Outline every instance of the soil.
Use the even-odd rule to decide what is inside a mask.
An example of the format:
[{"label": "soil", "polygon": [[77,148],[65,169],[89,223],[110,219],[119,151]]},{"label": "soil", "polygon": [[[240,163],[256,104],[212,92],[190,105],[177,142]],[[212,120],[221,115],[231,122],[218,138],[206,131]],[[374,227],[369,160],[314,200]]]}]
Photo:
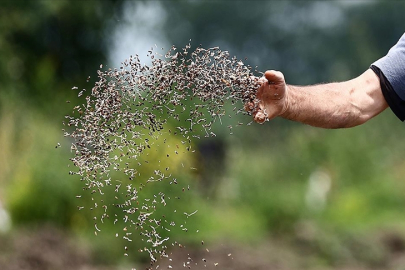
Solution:
[{"label": "soil", "polygon": [[[274,239],[270,239],[260,244],[243,246],[222,242],[212,245],[204,243],[198,246],[173,249],[170,259],[166,258],[160,261],[158,269],[191,269],[198,270],[202,269],[241,270],[291,270],[299,269],[332,270],[364,270],[405,269],[404,239],[392,233],[384,233],[379,239],[380,243],[385,249],[384,256],[375,265],[357,260],[337,261],[332,263],[320,260],[318,256],[312,252],[305,249],[305,245],[300,244],[292,245],[291,242]],[[147,269],[149,265],[137,266],[103,266],[94,261],[95,257],[88,245],[79,241],[63,231],[54,227],[49,226],[38,229],[15,231],[7,236],[0,236],[0,270],[49,270],[53,269],[68,270],[72,269],[85,270],[140,269]]]}]

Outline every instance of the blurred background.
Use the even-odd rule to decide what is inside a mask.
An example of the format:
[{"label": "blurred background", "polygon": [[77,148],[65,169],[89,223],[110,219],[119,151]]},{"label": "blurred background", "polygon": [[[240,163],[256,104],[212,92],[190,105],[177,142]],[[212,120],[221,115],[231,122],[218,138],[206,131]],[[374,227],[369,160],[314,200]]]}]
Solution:
[{"label": "blurred background", "polygon": [[[69,175],[70,141],[63,137],[62,122],[73,106],[85,102],[71,87],[90,89],[96,80],[99,66],[116,67],[132,54],[139,54],[142,61],[146,61],[147,50],[154,45],[168,49],[172,44],[182,48],[191,40],[192,47],[220,47],[260,70],[275,69],[283,71],[288,83],[302,85],[351,79],[365,71],[373,62],[387,53],[405,31],[405,1],[196,1],[62,1],[2,0],[0,4],[0,269],[146,269],[149,257],[136,251],[125,257],[124,242],[114,236],[119,227],[107,226],[95,237],[92,213],[78,210],[77,195],[83,195],[85,205],[89,194],[82,191],[83,183]],[[187,221],[191,233],[173,231],[168,236],[185,244],[185,249],[173,248],[173,269],[180,269],[189,255],[200,262],[193,269],[390,269],[405,269],[405,127],[388,108],[384,113],[362,126],[345,130],[322,130],[280,119],[262,125],[238,126],[230,136],[226,123],[215,125],[216,137],[193,142],[199,150],[190,160],[198,171],[179,173],[182,182],[192,187],[192,193],[184,197],[181,203],[199,211]],[[231,121],[250,122],[249,117],[239,115]],[[167,189],[165,194],[176,194],[177,190]],[[173,216],[179,223],[185,217]],[[162,262],[163,269],[170,262]],[[176,138],[167,138],[175,144]]]}]

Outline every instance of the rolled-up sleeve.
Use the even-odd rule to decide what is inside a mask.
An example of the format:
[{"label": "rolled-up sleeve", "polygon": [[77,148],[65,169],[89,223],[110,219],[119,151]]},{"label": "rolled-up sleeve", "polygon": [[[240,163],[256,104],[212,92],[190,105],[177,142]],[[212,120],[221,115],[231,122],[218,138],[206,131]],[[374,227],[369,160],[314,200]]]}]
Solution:
[{"label": "rolled-up sleeve", "polygon": [[[400,39],[397,44],[390,49],[387,55],[378,60],[372,64],[372,68],[380,78],[381,86],[384,96],[388,104],[395,114],[403,121],[405,120],[405,33]],[[377,66],[378,70],[375,68]]]}]

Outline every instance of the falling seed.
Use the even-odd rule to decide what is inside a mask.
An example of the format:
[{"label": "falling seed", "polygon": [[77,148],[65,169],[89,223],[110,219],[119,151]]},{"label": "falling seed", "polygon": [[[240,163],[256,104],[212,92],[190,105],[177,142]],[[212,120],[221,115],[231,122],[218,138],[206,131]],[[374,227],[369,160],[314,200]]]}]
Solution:
[{"label": "falling seed", "polygon": [[[118,68],[103,69],[102,63],[98,72],[98,79],[90,91],[81,90],[77,96],[85,96],[85,103],[74,107],[72,115],[66,115],[66,130],[63,135],[72,139],[71,149],[73,156],[71,160],[77,170],[69,171],[70,175],[79,176],[85,185],[83,189],[88,191],[95,196],[104,194],[106,187],[115,185],[114,207],[123,210],[123,216],[114,215],[114,224],[125,224],[123,238],[130,242],[132,233],[140,233],[140,242],[145,245],[139,251],[148,253],[152,264],[156,262],[156,258],[166,254],[166,240],[157,232],[162,228],[166,230],[171,221],[157,218],[154,213],[159,206],[165,206],[169,197],[162,194],[147,201],[139,202],[139,195],[147,185],[139,182],[144,178],[146,183],[167,181],[174,184],[178,183],[176,177],[166,174],[170,167],[160,167],[160,162],[150,158],[158,146],[153,140],[165,135],[180,137],[182,145],[175,144],[174,155],[165,154],[167,158],[178,158],[184,153],[196,153],[192,146],[193,140],[201,139],[200,133],[213,137],[217,135],[212,131],[214,122],[222,123],[221,118],[231,114],[225,112],[225,101],[229,101],[233,106],[232,114],[251,114],[258,105],[255,95],[258,85],[250,67],[234,57],[216,47],[205,49],[200,46],[193,51],[190,44],[178,50],[173,46],[166,54],[161,56],[154,51],[155,46],[147,52],[152,61],[150,65],[141,64],[138,55],[132,55]],[[95,219],[102,221],[109,218],[107,205],[102,200],[92,197],[94,201],[94,211],[101,209],[105,212]],[[152,167],[153,176],[149,178],[137,168]],[[169,118],[176,122],[177,127],[165,130]],[[254,105],[246,112],[237,107],[247,103]],[[115,180],[113,172],[123,173],[125,177]],[[181,168],[188,168],[182,161]],[[130,181],[131,185],[126,186],[126,181]],[[96,235],[99,230],[95,223]],[[75,85],[72,90],[79,89]],[[189,217],[197,211],[185,216]],[[189,169],[197,170],[194,166]]]}]

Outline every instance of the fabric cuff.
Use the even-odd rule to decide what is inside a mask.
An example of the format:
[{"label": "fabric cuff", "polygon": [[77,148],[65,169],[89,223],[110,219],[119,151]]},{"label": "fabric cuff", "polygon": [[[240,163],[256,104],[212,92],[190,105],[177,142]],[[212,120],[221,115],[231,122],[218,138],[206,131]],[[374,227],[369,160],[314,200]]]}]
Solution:
[{"label": "fabric cuff", "polygon": [[389,106],[394,113],[401,121],[405,121],[405,101],[401,99],[397,93],[394,90],[392,86],[386,77],[383,73],[377,66],[373,65],[371,65],[370,69],[374,71],[375,74],[379,77],[381,89],[384,97]]}]

